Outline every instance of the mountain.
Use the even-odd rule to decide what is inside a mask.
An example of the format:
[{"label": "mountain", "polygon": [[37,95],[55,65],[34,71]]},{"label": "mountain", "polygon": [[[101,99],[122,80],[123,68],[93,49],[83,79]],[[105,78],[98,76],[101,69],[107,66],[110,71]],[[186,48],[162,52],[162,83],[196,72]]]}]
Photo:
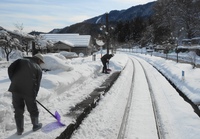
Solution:
[{"label": "mountain", "polygon": [[[121,11],[115,10],[110,11],[109,15],[108,13],[109,22],[116,22],[123,21],[121,22],[128,21],[132,20],[137,17],[146,18],[150,17],[153,13],[153,7],[155,3],[156,2],[152,2],[142,5],[132,6],[132,7],[125,10],[119,10]],[[100,23],[104,24],[106,21],[106,14],[101,15],[84,21],[82,22],[87,23],[95,24]]]},{"label": "mountain", "polygon": [[[153,15],[153,7],[156,2],[149,2],[149,3],[142,5],[132,6],[132,7],[125,10],[113,10],[108,13],[109,24],[115,24],[120,21],[124,22],[126,21],[130,21],[136,18],[137,17],[145,18],[147,19]],[[54,29],[48,33],[78,33],[81,35],[88,34],[96,36],[99,31],[100,24],[105,24],[106,20],[106,14],[102,14],[93,18],[88,19],[80,23],[74,24],[70,26],[68,26],[62,29]]]},{"label": "mountain", "polygon": [[53,33],[58,33],[63,29],[54,29],[50,32]]}]

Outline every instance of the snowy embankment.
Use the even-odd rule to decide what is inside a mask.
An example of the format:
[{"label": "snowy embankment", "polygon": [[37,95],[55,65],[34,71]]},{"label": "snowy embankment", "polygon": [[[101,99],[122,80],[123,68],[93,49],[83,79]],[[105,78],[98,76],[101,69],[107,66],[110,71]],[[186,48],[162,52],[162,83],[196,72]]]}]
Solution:
[{"label": "snowy embankment", "polygon": [[133,53],[130,55],[135,55],[143,59],[154,66],[167,77],[170,81],[174,83],[176,87],[184,93],[190,100],[196,104],[200,104],[200,85],[199,87],[200,82],[199,77],[200,69],[198,68],[193,69],[192,65],[188,64],[180,63],[178,63],[172,60],[166,60],[166,59],[154,56],[142,54],[137,54]]},{"label": "snowy embankment", "polygon": [[[100,59],[100,54],[97,54],[97,61],[92,61],[92,57],[77,58],[71,59],[66,59],[60,54],[45,54],[44,57],[45,64],[40,67],[50,70],[43,73],[40,90],[38,94],[37,99],[53,113],[57,110],[61,116],[62,122],[66,124],[71,123],[72,119],[65,116],[68,112],[70,108],[85,98],[97,87],[102,84],[109,75],[101,73],[102,65]],[[40,121],[43,123],[44,127],[42,130],[35,132],[31,132],[32,126],[30,119],[29,114],[26,109],[24,116],[25,116],[25,129],[24,134],[20,137],[15,135],[16,130],[13,111],[11,93],[7,92],[10,82],[8,78],[7,72],[7,68],[10,63],[8,62],[0,61],[0,92],[0,128],[2,129],[0,132],[0,138],[7,138],[11,139],[22,138],[44,138],[42,139],[56,138],[66,127],[51,130],[53,131],[49,133],[45,133],[45,127],[50,123],[55,122],[55,120],[49,113],[39,106],[38,107],[40,111]],[[126,64],[128,57],[124,54],[117,54],[111,59],[109,67],[114,71],[121,71]],[[10,60],[13,61],[14,59]]]}]

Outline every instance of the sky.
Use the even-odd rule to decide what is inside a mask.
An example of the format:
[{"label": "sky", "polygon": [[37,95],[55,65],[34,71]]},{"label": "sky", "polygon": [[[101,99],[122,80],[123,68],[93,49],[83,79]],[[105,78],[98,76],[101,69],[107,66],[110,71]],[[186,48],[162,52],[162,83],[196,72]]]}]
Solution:
[{"label": "sky", "polygon": [[[97,57],[96,61],[92,61],[92,56],[75,58],[66,60],[60,53],[55,53],[43,54],[45,63],[41,67],[51,70],[43,73],[41,84],[37,99],[40,102],[53,113],[56,111],[61,115],[61,122],[67,125],[74,122],[74,118],[66,115],[72,107],[86,98],[94,89],[98,87],[113,73],[117,71],[121,71],[120,76],[105,96],[101,95],[101,99],[72,137],[72,139],[116,139],[118,134],[131,86],[133,86],[132,90],[133,96],[126,131],[127,139],[142,138],[155,139],[156,129],[151,127],[154,122],[150,99],[149,87],[146,81],[146,77],[149,79],[159,113],[160,123],[166,139],[199,139],[200,133],[200,118],[194,112],[192,108],[178,93],[169,83],[152,65],[158,69],[168,78],[195,103],[199,105],[200,99],[200,88],[199,84],[200,80],[200,68],[193,69],[190,64],[178,63],[176,61],[168,60],[155,56],[156,52],[152,55],[143,53],[129,53],[126,49],[126,53],[118,50],[114,57],[109,61],[109,68],[112,70],[110,75],[101,73],[102,65],[100,59],[100,53],[97,53]],[[20,136],[16,136],[16,129],[14,120],[11,93],[7,92],[8,87],[10,84],[7,73],[8,62],[4,59],[0,63],[0,138],[8,139],[33,139],[37,138],[48,139],[54,139],[62,133],[66,128],[66,126],[58,126],[56,120],[48,112],[38,105],[40,113],[40,121],[43,125],[42,129],[32,133],[32,125],[30,120],[29,113],[25,109],[24,118],[24,133]],[[185,72],[185,77],[180,76],[183,69]],[[139,61],[143,66],[147,75],[145,75]],[[135,71],[135,79],[132,81],[132,76]],[[186,52],[182,57],[189,56]],[[14,56],[10,62],[16,59]],[[141,50],[136,50],[136,52],[141,52]],[[198,58],[198,63],[200,62]],[[174,55],[175,53],[170,54]]]},{"label": "sky", "polygon": [[11,30],[17,30],[16,25],[19,25],[23,27],[23,32],[28,33],[32,31],[37,31],[48,32],[56,28],[63,28],[70,25],[81,22],[87,19],[103,14],[112,10],[121,10],[129,8],[136,5],[145,4],[149,2],[156,1],[154,0],[94,0],[96,1],[88,0],[33,0],[0,0],[0,26],[6,29]]}]

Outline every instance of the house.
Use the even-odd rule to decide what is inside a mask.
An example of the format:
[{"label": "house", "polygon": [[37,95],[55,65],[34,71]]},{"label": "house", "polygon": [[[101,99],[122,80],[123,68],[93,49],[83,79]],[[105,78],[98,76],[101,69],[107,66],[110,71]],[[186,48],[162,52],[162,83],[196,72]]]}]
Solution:
[{"label": "house", "polygon": [[197,52],[199,56],[200,54],[200,37],[195,37],[197,38],[187,39],[183,39],[182,41],[182,45],[179,45],[178,48],[180,51],[185,50],[186,51],[190,50],[188,51],[196,51],[196,54]]},{"label": "house", "polygon": [[70,34],[69,34],[40,34],[40,35],[43,39],[52,41],[54,44],[54,45],[51,50],[51,52],[56,52],[63,51],[74,52],[78,54],[83,53],[85,55],[90,55],[91,53],[92,48],[91,43],[91,36],[89,35]]},{"label": "house", "polygon": [[191,39],[191,44],[194,46],[200,45],[200,37],[196,37]]},{"label": "house", "polygon": [[182,46],[191,46],[191,39],[182,39]]}]

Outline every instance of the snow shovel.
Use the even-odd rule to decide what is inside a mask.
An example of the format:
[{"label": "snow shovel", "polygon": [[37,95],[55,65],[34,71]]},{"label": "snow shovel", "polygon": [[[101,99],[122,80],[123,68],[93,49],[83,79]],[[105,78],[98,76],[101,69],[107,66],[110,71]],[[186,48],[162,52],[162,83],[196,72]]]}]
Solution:
[{"label": "snow shovel", "polygon": [[55,115],[51,113],[48,109],[37,100],[35,101],[39,104],[48,112],[56,119],[59,124],[59,125],[64,126],[66,125],[62,123],[61,122],[61,116],[60,115],[56,110]]}]

